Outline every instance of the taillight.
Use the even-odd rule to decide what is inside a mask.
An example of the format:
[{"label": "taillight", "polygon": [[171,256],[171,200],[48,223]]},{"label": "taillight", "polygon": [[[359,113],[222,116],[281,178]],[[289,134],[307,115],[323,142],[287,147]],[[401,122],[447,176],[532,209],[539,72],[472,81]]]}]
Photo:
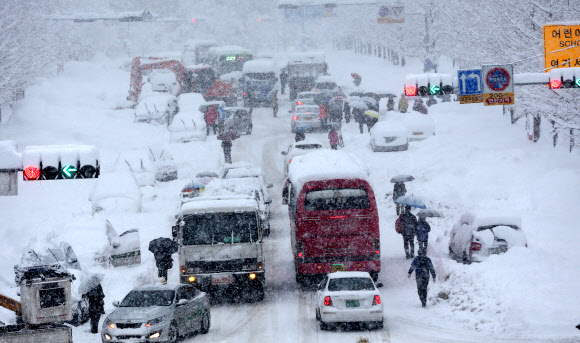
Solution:
[{"label": "taillight", "polygon": [[330,296],[325,296],[324,301],[324,305],[327,306],[332,306],[332,301]]},{"label": "taillight", "polygon": [[186,270],[187,269],[183,266],[181,266],[180,269],[181,273],[184,274],[185,274]]},{"label": "taillight", "polygon": [[346,217],[344,216],[331,216],[328,218],[333,219],[341,219]]},{"label": "taillight", "polygon": [[292,161],[292,159],[290,159],[289,162],[290,164]]},{"label": "taillight", "polygon": [[243,92],[243,96],[246,96],[248,94],[245,92]]},{"label": "taillight", "polygon": [[380,295],[374,295],[374,297],[372,305],[377,305],[381,304],[381,302]]},{"label": "taillight", "polygon": [[302,260],[304,256],[304,249],[303,244],[302,242],[298,242],[296,243],[297,257],[298,259]]},{"label": "taillight", "polygon": [[473,242],[472,241],[470,248],[471,251],[480,251],[482,246],[482,244],[481,243]]},{"label": "taillight", "polygon": [[374,239],[373,242],[373,247],[377,256],[380,256],[380,240],[378,239]]},{"label": "taillight", "polygon": [[322,119],[320,115],[318,118],[320,121]]},{"label": "taillight", "polygon": [[297,121],[296,120],[299,118],[297,116],[293,116],[293,120]]}]

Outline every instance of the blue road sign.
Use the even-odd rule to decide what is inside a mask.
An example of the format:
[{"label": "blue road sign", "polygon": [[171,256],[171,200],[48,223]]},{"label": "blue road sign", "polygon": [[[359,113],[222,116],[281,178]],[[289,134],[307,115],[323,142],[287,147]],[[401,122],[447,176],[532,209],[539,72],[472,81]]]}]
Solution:
[{"label": "blue road sign", "polygon": [[219,107],[218,110],[218,118],[221,119],[225,119],[226,117],[226,112],[224,108],[223,107]]},{"label": "blue road sign", "polygon": [[473,70],[458,70],[459,90],[459,95],[475,95],[482,94],[482,86],[481,69],[475,69]]}]

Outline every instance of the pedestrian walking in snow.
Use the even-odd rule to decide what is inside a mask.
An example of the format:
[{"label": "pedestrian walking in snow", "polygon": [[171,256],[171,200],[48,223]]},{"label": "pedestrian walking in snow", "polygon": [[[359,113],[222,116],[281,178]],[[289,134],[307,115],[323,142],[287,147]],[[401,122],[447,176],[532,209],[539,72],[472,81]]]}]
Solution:
[{"label": "pedestrian walking in snow", "polygon": [[324,104],[320,104],[319,107],[320,116],[322,123],[322,127],[324,127],[327,125],[328,119],[328,109]]},{"label": "pedestrian walking in snow", "polygon": [[277,117],[278,109],[279,109],[278,105],[278,101],[277,94],[275,94],[272,100],[273,117]]},{"label": "pedestrian walking in snow", "polygon": [[149,249],[154,255],[154,256],[158,270],[158,277],[163,279],[166,283],[168,276],[168,270],[172,268],[173,262],[171,255],[177,252],[179,246],[174,241],[168,238],[160,237],[153,240],[149,243]]},{"label": "pedestrian walking in snow", "polygon": [[426,106],[424,104],[422,99],[418,98],[419,99],[416,99],[413,106],[413,110],[419,112],[423,114],[428,114],[428,110]]},{"label": "pedestrian walking in snow", "polygon": [[394,97],[392,96],[390,96],[387,103],[387,111],[394,111],[395,101],[394,102]]},{"label": "pedestrian walking in snow", "polygon": [[331,129],[328,136],[331,149],[336,150],[339,144],[339,136],[337,131],[333,128],[334,129]]},{"label": "pedestrian walking in snow", "polygon": [[216,121],[218,117],[218,114],[216,109],[214,105],[210,105],[209,107],[208,105],[204,114],[204,118],[206,122],[206,126],[207,134],[208,136],[210,133],[210,129],[212,130],[215,135],[216,133]]},{"label": "pedestrian walking in snow", "polygon": [[366,122],[366,117],[362,109],[355,107],[353,107],[352,110],[353,115],[355,122],[357,122],[359,125],[359,129],[361,134],[363,134],[364,130],[363,132],[364,125]]},{"label": "pedestrian walking in snow", "polygon": [[396,207],[396,214],[399,215],[403,211],[404,205],[397,203],[395,201],[397,198],[406,194],[406,188],[404,182],[396,182],[395,184],[394,182],[393,198],[393,202],[394,200]]},{"label": "pedestrian walking in snow", "polygon": [[433,278],[433,281],[436,282],[436,276],[434,268],[432,262],[430,258],[426,256],[426,252],[422,250],[419,250],[418,255],[413,261],[410,268],[408,272],[408,277],[410,278],[414,270],[415,274],[418,294],[423,307],[426,307],[427,297],[427,293],[429,281],[430,273]]},{"label": "pedestrian walking in snow", "polygon": [[400,113],[406,113],[408,109],[408,100],[405,95],[406,94],[402,93],[398,105],[398,109]]},{"label": "pedestrian walking in snow", "polygon": [[403,213],[401,216],[402,228],[402,232],[404,243],[404,248],[407,260],[414,257],[414,243],[417,221],[416,217],[411,212],[411,207],[406,205]]},{"label": "pedestrian walking in snow", "polygon": [[286,67],[281,70],[280,76],[281,90],[281,94],[285,94],[285,90],[288,78],[288,71],[287,67]]},{"label": "pedestrian walking in snow", "polygon": [[347,124],[350,122],[351,116],[351,109],[349,104],[345,100],[343,110],[343,115]]},{"label": "pedestrian walking in snow", "polygon": [[105,296],[102,287],[99,282],[95,287],[90,290],[86,295],[88,299],[89,307],[88,305],[89,315],[90,321],[91,333],[95,334],[98,333],[98,329],[100,317],[104,313],[104,300],[103,300]]},{"label": "pedestrian walking in snow", "polygon": [[232,141],[230,140],[222,140],[221,146],[222,146],[223,151],[224,155],[224,159],[225,163],[232,163],[231,155],[232,145]]},{"label": "pedestrian walking in snow", "polygon": [[418,245],[418,250],[419,252],[423,250],[426,254],[428,243],[428,238],[430,230],[430,226],[426,221],[426,217],[424,216],[419,216],[416,228],[416,234]]},{"label": "pedestrian walking in snow", "polygon": [[366,119],[367,129],[369,133],[374,125],[378,122],[378,118],[368,116],[364,119]]}]

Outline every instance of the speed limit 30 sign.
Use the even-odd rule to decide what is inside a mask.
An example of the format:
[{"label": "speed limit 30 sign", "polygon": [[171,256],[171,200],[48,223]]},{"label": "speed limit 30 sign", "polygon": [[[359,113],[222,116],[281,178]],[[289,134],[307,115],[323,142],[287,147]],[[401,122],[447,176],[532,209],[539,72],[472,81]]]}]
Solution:
[{"label": "speed limit 30 sign", "polygon": [[483,87],[483,101],[485,106],[494,105],[509,105],[514,104],[513,70],[513,65],[486,65],[482,67]]}]

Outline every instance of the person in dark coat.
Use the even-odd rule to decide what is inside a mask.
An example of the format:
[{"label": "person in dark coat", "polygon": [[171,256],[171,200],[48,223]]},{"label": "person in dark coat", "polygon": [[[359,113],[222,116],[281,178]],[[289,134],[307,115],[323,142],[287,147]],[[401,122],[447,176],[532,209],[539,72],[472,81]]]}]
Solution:
[{"label": "person in dark coat", "polygon": [[428,114],[428,110],[426,106],[424,104],[422,99],[418,98],[419,99],[416,99],[413,106],[413,110],[423,114]]},{"label": "person in dark coat", "polygon": [[349,123],[351,118],[351,109],[349,104],[345,100],[343,110],[343,115],[345,119],[346,123]]},{"label": "person in dark coat", "polygon": [[288,72],[287,68],[283,68],[281,71],[280,76],[281,90],[281,94],[285,94],[285,90],[288,78]]},{"label": "person in dark coat", "polygon": [[168,270],[172,268],[173,264],[173,260],[170,253],[163,253],[159,252],[154,254],[154,256],[158,270],[158,277],[163,278],[166,280],[168,279]]},{"label": "person in dark coat", "polygon": [[408,272],[409,279],[414,270],[415,271],[416,281],[418,294],[423,307],[426,307],[427,297],[427,290],[429,282],[429,273],[433,277],[433,281],[436,282],[436,276],[434,268],[432,262],[430,258],[426,256],[426,252],[422,250],[419,250],[418,256],[414,259]]},{"label": "person in dark coat", "polygon": [[[394,185],[393,196],[393,200],[394,202],[397,198],[406,194],[406,188],[404,182],[396,182]],[[395,202],[396,208],[396,214],[399,215],[403,210],[404,205],[396,203]]]},{"label": "person in dark coat", "polygon": [[404,241],[404,246],[406,258],[409,259],[414,257],[414,241],[416,229],[417,221],[416,217],[411,212],[411,207],[406,205],[405,210],[401,216],[402,228],[402,233]]},{"label": "person in dark coat", "polygon": [[225,163],[232,163],[231,154],[232,145],[232,141],[230,140],[222,140],[221,146],[222,146],[224,154],[224,157]]},{"label": "person in dark coat", "polygon": [[378,122],[378,118],[376,118],[369,116],[365,116],[367,117],[366,120],[368,132],[370,133],[371,130],[374,125]]},{"label": "person in dark coat", "polygon": [[86,293],[88,300],[89,306],[88,306],[91,330],[91,333],[95,334],[99,332],[98,331],[99,322],[101,314],[104,314],[104,298],[105,296],[101,284],[98,285]]},{"label": "person in dark coat", "polygon": [[395,102],[392,96],[390,96],[387,103],[387,111],[394,111],[395,103]]},{"label": "person in dark coat", "polygon": [[366,122],[365,117],[363,110],[357,107],[353,107],[355,108],[352,108],[352,111],[355,122],[357,122],[359,125],[359,129],[361,134],[363,134],[364,130],[363,132],[364,125]]},{"label": "person in dark coat", "polygon": [[330,102],[328,106],[328,113],[330,122],[333,123],[339,127],[341,126],[342,117],[343,105],[342,101],[336,100],[331,102]]},{"label": "person in dark coat", "polygon": [[428,239],[428,235],[430,231],[430,226],[426,221],[426,217],[422,216],[419,216],[419,217],[416,228],[416,235],[418,243],[418,251],[427,251]]}]

